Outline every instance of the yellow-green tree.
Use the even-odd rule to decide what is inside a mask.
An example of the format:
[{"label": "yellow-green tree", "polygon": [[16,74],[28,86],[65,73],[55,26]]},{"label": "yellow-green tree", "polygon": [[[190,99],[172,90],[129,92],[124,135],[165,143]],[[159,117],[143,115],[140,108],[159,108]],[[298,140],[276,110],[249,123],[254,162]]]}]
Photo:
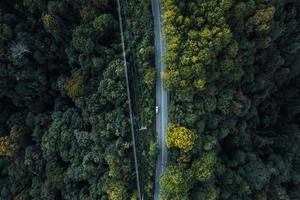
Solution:
[{"label": "yellow-green tree", "polygon": [[109,174],[107,174],[111,177],[115,177],[114,178],[119,176],[120,174],[120,163],[119,163],[117,158],[114,156],[110,154],[105,157],[106,161],[109,166]]},{"label": "yellow-green tree", "polygon": [[275,9],[273,6],[267,8],[259,10],[250,18],[249,19],[246,24],[248,33],[249,32],[251,32],[254,30],[259,33],[268,33],[270,29],[270,22],[273,18],[276,10]]},{"label": "yellow-green tree", "polygon": [[196,136],[196,134],[192,131],[184,127],[177,124],[170,123],[167,129],[167,137],[166,135],[167,145],[169,147],[176,147],[186,152],[189,151],[193,148],[195,142]]},{"label": "yellow-green tree", "polygon": [[146,73],[144,77],[144,82],[149,88],[153,88],[155,83],[155,77],[156,73],[154,68],[149,68]]},{"label": "yellow-green tree", "polygon": [[192,186],[192,174],[190,170],[188,170],[184,169],[181,165],[171,165],[166,168],[166,169],[165,173],[161,176],[160,181],[161,189],[162,191],[160,195],[160,199],[163,200],[171,200],[169,199],[176,200],[188,200],[188,193]]},{"label": "yellow-green tree", "polygon": [[51,33],[58,33],[60,29],[58,21],[53,15],[48,14],[44,14],[42,17],[42,21],[45,29]]},{"label": "yellow-green tree", "polygon": [[209,180],[213,175],[214,171],[214,167],[216,163],[216,155],[213,153],[204,153],[200,158],[194,161],[192,165],[192,169],[194,173],[197,180],[201,182],[203,182]]},{"label": "yellow-green tree", "polygon": [[111,180],[113,181],[107,185],[105,189],[106,193],[107,193],[108,197],[109,200],[123,200],[128,198],[128,195],[126,191],[126,188],[123,182],[119,181],[115,181]]},{"label": "yellow-green tree", "polygon": [[10,156],[8,157],[12,156],[16,146],[13,142],[9,136],[4,136],[6,137],[0,137],[0,156]]},{"label": "yellow-green tree", "polygon": [[206,81],[201,79],[197,79],[199,80],[195,80],[194,83],[195,88],[199,91],[203,91],[205,88]]},{"label": "yellow-green tree", "polygon": [[17,142],[21,142],[22,133],[23,134],[25,133],[25,129],[23,127],[15,125],[15,126],[12,127],[10,131],[10,135],[8,136],[0,137],[0,156],[9,156],[9,157],[13,155],[14,151],[15,151],[17,146]]},{"label": "yellow-green tree", "polygon": [[69,97],[72,97],[70,98],[74,99],[79,96],[83,94],[84,84],[84,78],[81,76],[75,76],[77,77],[72,77],[66,81],[64,85],[64,89],[65,89]]}]

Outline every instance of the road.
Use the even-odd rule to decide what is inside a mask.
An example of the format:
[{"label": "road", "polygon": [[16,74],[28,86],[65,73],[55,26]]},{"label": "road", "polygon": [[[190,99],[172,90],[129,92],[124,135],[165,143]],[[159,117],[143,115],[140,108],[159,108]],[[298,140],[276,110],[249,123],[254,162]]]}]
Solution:
[{"label": "road", "polygon": [[163,84],[160,73],[165,70],[165,66],[162,61],[162,58],[164,54],[165,48],[165,40],[162,35],[161,10],[160,4],[160,0],[152,0],[152,8],[154,19],[155,44],[155,62],[157,75],[156,88],[156,104],[159,108],[159,112],[156,116],[156,120],[157,142],[159,150],[159,154],[157,160],[156,166],[155,183],[154,200],[159,200],[159,194],[160,190],[159,179],[166,165],[167,161],[167,152],[165,138],[166,140],[166,132],[168,121],[168,108],[167,110],[168,102],[168,98],[167,91],[163,88]]}]

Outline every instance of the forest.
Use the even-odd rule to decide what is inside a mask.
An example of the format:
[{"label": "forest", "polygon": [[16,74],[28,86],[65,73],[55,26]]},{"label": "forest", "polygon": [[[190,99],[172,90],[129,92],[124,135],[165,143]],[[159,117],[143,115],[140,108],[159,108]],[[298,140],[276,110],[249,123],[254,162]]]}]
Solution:
[{"label": "forest", "polygon": [[158,75],[155,69],[154,22],[150,0],[121,0],[121,13],[123,24],[132,106],[138,165],[136,170],[134,162],[133,139],[130,130],[130,116],[120,31],[117,0],[0,0],[0,200],[138,200],[137,177],[145,200],[153,199],[155,176],[155,164],[159,150],[156,142],[155,99],[155,77],[161,76],[169,97],[168,116],[169,120],[166,135],[166,144],[168,148],[168,160],[166,168],[160,178],[160,200],[300,200],[300,0],[161,0],[163,36],[167,44],[163,62],[168,69]]},{"label": "forest", "polygon": [[160,200],[169,200],[300,200],[300,54],[300,2],[296,0],[283,1],[275,0],[162,0],[164,38],[166,38],[166,52],[164,60],[168,69],[161,75],[170,97],[169,115],[170,119],[166,137],[169,154],[168,166],[160,180],[161,188]]},{"label": "forest", "polygon": [[[117,7],[117,1],[101,0],[63,0],[59,1],[41,0],[0,0],[0,174],[0,200],[97,200],[114,200],[137,199],[136,175],[133,160],[128,108]],[[143,146],[144,152],[138,154],[141,166],[145,170],[142,181],[146,197],[151,197],[155,154],[155,140],[153,127],[154,101],[152,97],[154,90],[153,58],[151,4],[146,1],[131,1],[122,3],[122,11],[130,9],[143,12],[132,13],[123,21],[126,32],[133,27],[139,30],[130,34],[137,42],[131,47],[131,52],[135,52],[137,75],[131,66],[129,75],[131,82],[136,81],[139,89],[131,88],[135,93],[134,100],[141,97],[140,101],[135,101],[134,111],[137,116],[138,109],[142,110],[142,125],[148,127],[147,131],[139,132],[137,126],[136,141],[148,141]],[[142,92],[140,88],[145,88]],[[142,148],[141,144],[137,148]]]}]

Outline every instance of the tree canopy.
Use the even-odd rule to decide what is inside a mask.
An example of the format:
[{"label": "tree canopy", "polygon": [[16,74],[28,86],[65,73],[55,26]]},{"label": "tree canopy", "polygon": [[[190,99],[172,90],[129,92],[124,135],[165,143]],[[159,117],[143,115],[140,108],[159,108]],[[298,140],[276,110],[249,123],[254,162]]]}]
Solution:
[{"label": "tree canopy", "polygon": [[[167,68],[163,74],[164,84],[170,95],[169,112],[169,126],[167,132],[167,142],[170,168],[181,166],[182,170],[193,174],[190,186],[181,192],[183,199],[226,199],[230,200],[271,199],[300,199],[299,192],[300,187],[298,179],[300,173],[298,164],[300,152],[299,139],[299,110],[296,102],[300,100],[299,79],[300,67],[299,62],[300,4],[297,0],[285,1],[261,0],[209,0],[195,1],[162,0],[163,31],[166,42],[166,50],[164,61]],[[161,195],[166,199],[175,199],[168,187],[162,187]],[[176,181],[177,173],[172,173],[167,169],[161,179],[164,183],[171,175]]]},{"label": "tree canopy", "polygon": [[[104,200],[123,200],[136,197],[137,192],[136,177],[133,158],[132,140],[130,131],[129,116],[121,42],[116,1],[100,0],[49,1],[45,0],[6,0],[0,2],[0,170],[0,199],[11,200],[15,199],[24,200],[54,199],[77,200],[99,199]],[[149,172],[142,172],[144,178],[141,186],[146,197],[152,197],[152,182],[155,153],[152,117],[154,113],[152,96],[154,91],[154,86],[151,82],[151,76],[146,73],[153,71],[152,33],[145,28],[142,32],[140,28],[145,23],[151,28],[152,21],[149,2],[133,1],[129,3],[122,2],[122,9],[144,10],[143,14],[133,13],[124,20],[124,30],[128,36],[128,30],[134,30],[125,24],[134,24],[137,31],[132,34],[139,46],[131,47],[133,52],[137,54],[139,67],[135,69],[128,63],[130,81],[139,81],[140,87],[147,87],[143,92],[132,97],[134,102],[141,97],[149,100],[136,103],[134,107],[134,114],[137,113],[136,106],[146,111],[143,121],[149,129],[141,135],[137,130],[139,141],[146,140],[136,148],[143,147],[146,152],[144,156],[139,150],[140,165],[146,165]],[[144,76],[149,78],[143,81]],[[128,58],[129,63],[133,62]],[[143,48],[144,52],[139,51]]]}]

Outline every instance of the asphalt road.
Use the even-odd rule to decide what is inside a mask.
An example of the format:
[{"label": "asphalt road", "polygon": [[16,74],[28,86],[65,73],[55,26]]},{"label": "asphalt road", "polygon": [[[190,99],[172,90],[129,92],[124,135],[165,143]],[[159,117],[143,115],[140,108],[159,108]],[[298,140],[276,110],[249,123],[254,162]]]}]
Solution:
[{"label": "asphalt road", "polygon": [[159,108],[159,112],[156,116],[156,120],[157,142],[159,150],[159,154],[157,160],[156,166],[155,183],[154,200],[159,200],[159,194],[160,190],[159,179],[166,165],[167,161],[167,152],[165,138],[166,140],[166,132],[168,121],[168,98],[167,91],[163,87],[163,83],[160,76],[161,72],[165,70],[165,66],[162,61],[162,58],[164,54],[165,48],[165,41],[162,35],[161,10],[160,4],[160,0],[152,0],[152,8],[154,19],[155,44],[155,62],[157,75],[156,86],[156,104]]}]

